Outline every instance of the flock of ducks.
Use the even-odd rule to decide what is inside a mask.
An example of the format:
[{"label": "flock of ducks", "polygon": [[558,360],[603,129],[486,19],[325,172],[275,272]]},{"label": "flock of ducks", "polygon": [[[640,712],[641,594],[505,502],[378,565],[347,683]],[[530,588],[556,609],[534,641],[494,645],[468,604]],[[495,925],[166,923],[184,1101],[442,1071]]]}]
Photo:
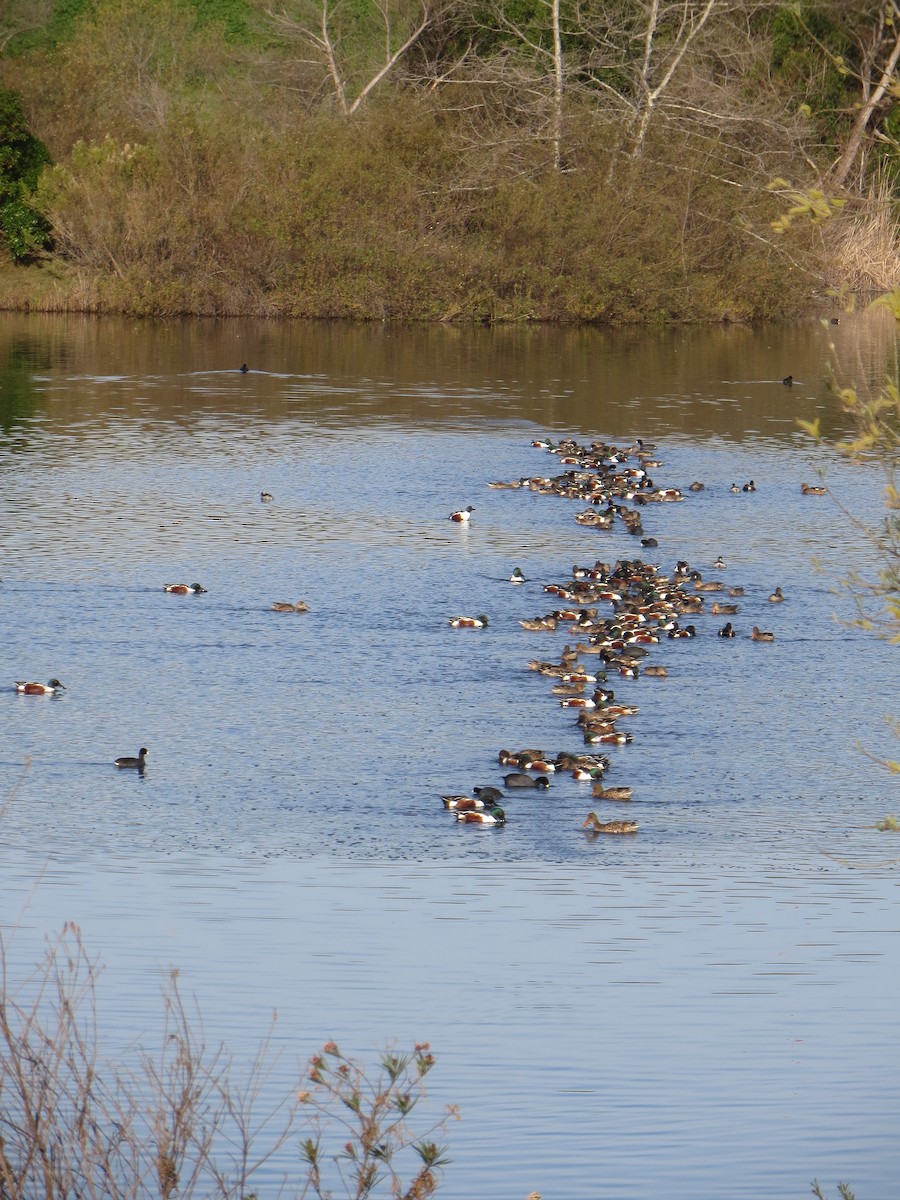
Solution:
[{"label": "flock of ducks", "polygon": [[[592,798],[609,802],[630,802],[632,787],[607,787],[603,781],[610,760],[592,747],[630,744],[633,735],[618,728],[618,720],[638,714],[638,705],[618,701],[608,681],[615,675],[628,679],[667,677],[665,665],[646,663],[651,647],[666,641],[698,637],[697,625],[687,618],[706,615],[738,615],[745,588],[708,577],[685,561],[678,561],[670,575],[639,556],[572,568],[571,577],[542,586],[557,606],[547,613],[518,621],[525,630],[552,633],[566,626],[573,644],[566,644],[558,659],[532,659],[527,667],[553,680],[552,691],[562,708],[573,711],[587,750],[549,756],[536,749],[498,752],[499,765],[516,768],[502,777],[503,787],[477,786],[470,795],[442,795],[443,806],[461,823],[500,826],[507,820],[501,803],[512,789],[546,791],[553,775],[567,774],[576,780],[592,782]],[[639,538],[642,549],[657,543],[644,535],[642,520],[646,505],[684,501],[684,494],[676,488],[656,486],[650,473],[662,466],[654,447],[638,440],[624,449],[598,440],[586,447],[569,438],[555,444],[540,438],[531,444],[552,454],[564,469],[559,473],[488,483],[489,488],[521,489],[566,498],[588,506],[575,514],[576,523],[606,530],[621,525],[627,533]],[[636,820],[604,820],[591,810],[581,826],[589,839],[606,834],[634,834],[639,828]],[[455,616],[448,623],[454,628],[487,628],[488,616],[475,617]],[[775,633],[753,626],[748,638],[755,642],[775,642]],[[737,633],[730,619],[716,631],[719,638],[735,638]],[[451,520],[467,523],[475,509],[471,506],[450,514]],[[752,493],[758,489],[751,479],[743,485],[731,484],[731,492]],[[768,603],[779,604],[787,599],[779,585],[768,595]],[[822,495],[827,489],[802,484],[802,495]],[[528,582],[518,567],[509,578],[510,583]],[[724,571],[727,565],[721,555],[711,564],[714,571]],[[696,480],[687,490],[699,493],[706,486]]]}]

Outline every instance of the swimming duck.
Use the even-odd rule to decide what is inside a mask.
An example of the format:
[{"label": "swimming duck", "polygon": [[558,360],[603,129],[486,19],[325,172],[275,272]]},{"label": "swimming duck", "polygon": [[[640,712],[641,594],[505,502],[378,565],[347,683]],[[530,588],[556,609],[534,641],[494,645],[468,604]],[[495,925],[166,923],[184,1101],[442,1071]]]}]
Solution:
[{"label": "swimming duck", "polygon": [[788,387],[792,386],[794,381],[793,376],[790,374],[783,378],[782,382],[784,386]]},{"label": "swimming duck", "polygon": [[605,833],[610,834],[630,834],[638,831],[638,822],[618,820],[609,822],[601,822],[596,813],[590,812],[584,822],[582,828],[593,834]]},{"label": "swimming duck", "polygon": [[778,586],[768,598],[769,602],[777,603],[785,601],[781,586]]},{"label": "swimming duck", "polygon": [[550,787],[550,782],[546,775],[540,775],[536,778],[521,772],[514,772],[504,776],[504,783],[507,788],[524,788],[529,787],[533,788],[546,789]]},{"label": "swimming duck", "polygon": [[525,629],[531,631],[555,631],[558,622],[557,617],[553,614],[548,614],[547,616],[530,619],[523,619],[519,621],[520,626]]},{"label": "swimming duck", "polygon": [[468,811],[483,810],[486,806],[486,802],[479,797],[460,795],[442,795],[441,798],[445,809],[462,812]]},{"label": "swimming duck", "polygon": [[456,818],[458,822],[486,825],[503,825],[506,819],[504,810],[498,806],[494,806],[490,810],[476,811],[456,811]]},{"label": "swimming duck", "polygon": [[459,523],[465,523],[469,522],[471,515],[474,511],[474,507],[470,505],[465,509],[456,511],[450,514],[450,520]]},{"label": "swimming duck", "polygon": [[606,788],[601,782],[595,784],[592,790],[592,794],[596,798],[604,799],[612,801],[628,801],[632,799],[633,791],[632,787],[612,787]]},{"label": "swimming duck", "polygon": [[760,631],[758,627],[754,626],[750,636],[752,640],[760,642],[774,642],[775,636],[773,632]]},{"label": "swimming duck", "polygon": [[441,796],[445,809],[449,809],[453,812],[472,812],[476,809],[484,809],[485,802],[477,796]]},{"label": "swimming duck", "polygon": [[735,638],[735,630],[734,630],[731,622],[728,622],[718,631],[717,636],[721,638]]},{"label": "swimming duck", "polygon": [[178,583],[168,584],[164,585],[164,590],[169,593],[178,594],[201,594],[206,593],[206,589],[200,584],[196,582],[192,584]]},{"label": "swimming duck", "polygon": [[595,781],[602,778],[603,771],[603,767],[599,766],[588,767],[582,766],[576,766],[571,769],[571,774],[574,779],[578,781]]},{"label": "swimming duck", "polygon": [[697,632],[695,626],[690,625],[669,630],[667,636],[671,639],[694,638]]},{"label": "swimming duck", "polygon": [[518,489],[522,487],[522,480],[513,480],[511,481],[492,481],[487,484],[488,488],[495,489]]},{"label": "swimming duck", "polygon": [[262,491],[260,494],[260,501],[263,503],[271,503],[274,498],[272,494],[266,491]]},{"label": "swimming duck", "polygon": [[455,617],[449,620],[449,625],[454,628],[482,628],[488,626],[488,617],[483,614],[476,617],[466,616]]},{"label": "swimming duck", "polygon": [[629,744],[633,741],[633,734],[612,730],[604,731],[587,728],[584,733],[584,742],[591,745],[600,744],[620,745]]},{"label": "swimming duck", "polygon": [[745,594],[745,590],[743,586],[734,586],[729,589],[729,596],[733,598],[736,597],[740,597]]},{"label": "swimming duck", "polygon": [[720,554],[712,565],[713,569],[726,569],[726,563]]},{"label": "swimming duck", "polygon": [[742,490],[744,492],[755,492],[757,489],[754,480],[751,479],[749,482],[743,485]]},{"label": "swimming duck", "polygon": [[712,615],[733,615],[738,613],[739,609],[739,605],[730,603],[715,602],[711,607],[711,611]]},{"label": "swimming duck", "polygon": [[708,581],[696,580],[694,582],[695,590],[703,592],[716,592],[724,590],[724,583],[720,581]]},{"label": "swimming duck", "polygon": [[29,695],[53,695],[61,690],[65,690],[64,686],[57,678],[53,678],[46,684],[35,682],[17,681],[15,685],[17,693]]},{"label": "swimming duck", "polygon": [[148,751],[146,747],[142,747],[139,752],[137,757],[131,757],[127,756],[119,757],[114,761],[114,765],[120,769],[136,769],[143,772]]},{"label": "swimming duck", "polygon": [[801,493],[804,495],[825,495],[827,492],[827,488],[823,486],[817,486],[809,485],[806,483],[801,483]]},{"label": "swimming duck", "polygon": [[517,584],[523,583],[527,581],[520,568],[516,567],[513,571],[509,578],[509,582]]},{"label": "swimming duck", "polygon": [[271,605],[272,610],[278,612],[294,612],[301,613],[309,611],[309,607],[303,600],[298,600],[296,604],[292,604],[287,602],[276,602]]},{"label": "swimming duck", "polygon": [[644,675],[649,676],[662,678],[667,677],[668,673],[667,668],[661,665],[649,665],[644,670]]},{"label": "swimming duck", "polygon": [[740,488],[733,482],[729,490],[733,494],[740,493]]},{"label": "swimming duck", "polygon": [[702,482],[698,481],[693,481],[689,486],[689,490],[693,492],[699,492],[705,490],[705,486]]}]

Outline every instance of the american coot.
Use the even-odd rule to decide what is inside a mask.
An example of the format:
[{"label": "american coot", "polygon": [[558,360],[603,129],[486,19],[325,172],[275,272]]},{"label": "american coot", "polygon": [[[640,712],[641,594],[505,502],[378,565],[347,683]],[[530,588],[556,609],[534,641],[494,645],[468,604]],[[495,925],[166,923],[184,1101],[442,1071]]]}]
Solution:
[{"label": "american coot", "polygon": [[519,772],[514,772],[504,776],[504,782],[507,788],[525,788],[529,787],[533,788],[546,789],[549,787],[549,779],[544,775],[533,777],[525,773]]}]

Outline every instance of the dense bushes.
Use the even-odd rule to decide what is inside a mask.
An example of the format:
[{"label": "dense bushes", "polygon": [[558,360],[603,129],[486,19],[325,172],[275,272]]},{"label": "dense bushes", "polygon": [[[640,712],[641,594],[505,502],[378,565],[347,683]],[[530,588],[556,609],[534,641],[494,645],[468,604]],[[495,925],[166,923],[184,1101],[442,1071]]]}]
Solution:
[{"label": "dense bushes", "polygon": [[[543,38],[530,47],[510,29],[476,39],[484,58],[462,54],[460,35],[477,10],[453,5],[350,119],[340,108],[378,68],[377,13],[354,26],[349,9],[332,4],[336,80],[300,15],[291,27],[266,26],[263,14],[238,0],[100,0],[90,7],[72,6],[66,39],[18,55],[15,72],[30,120],[57,159],[43,174],[35,203],[53,235],[56,261],[71,268],[73,283],[60,282],[50,303],[142,314],[260,314],[381,320],[701,321],[782,316],[801,310],[837,279],[820,233],[798,223],[778,239],[770,228],[781,207],[766,185],[775,175],[804,182],[817,147],[803,143],[808,124],[784,80],[796,76],[802,26],[754,26],[752,39],[724,28],[691,55],[634,153],[639,86],[627,80],[626,37],[617,45],[619,91],[592,61],[590,28],[563,40],[573,58],[564,93],[554,97]],[[401,3],[391,18],[407,29],[412,9]],[[780,84],[772,71],[776,50],[784,67]],[[525,15],[533,25],[543,11],[531,6]]]}]

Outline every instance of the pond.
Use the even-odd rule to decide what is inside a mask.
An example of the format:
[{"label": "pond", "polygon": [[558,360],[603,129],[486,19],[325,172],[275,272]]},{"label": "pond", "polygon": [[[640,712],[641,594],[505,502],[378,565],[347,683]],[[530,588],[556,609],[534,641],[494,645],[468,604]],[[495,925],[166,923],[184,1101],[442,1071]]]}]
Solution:
[{"label": "pond", "polygon": [[[896,711],[897,650],[848,625],[854,610],[839,581],[874,564],[861,524],[879,520],[882,479],[809,444],[796,421],[818,419],[829,436],[844,429],[826,380],[830,364],[860,386],[877,386],[895,350],[893,326],[863,315],[773,328],[622,332],[564,329],[431,329],[248,322],[159,322],[0,315],[0,457],[4,706],[2,870],[7,959],[13,975],[35,961],[45,937],[73,919],[104,966],[99,996],[103,1034],[119,1047],[159,1028],[161,983],[172,966],[203,1013],[207,1038],[251,1058],[274,1009],[281,1060],[269,1086],[291,1092],[308,1057],[327,1039],[371,1062],[384,1046],[429,1041],[439,1062],[429,1080],[430,1107],[459,1105],[440,1193],[449,1200],[668,1196],[669,1200],[807,1194],[814,1177],[831,1193],[846,1179],[859,1196],[891,1194],[900,1175],[896,1010],[900,842],[874,825],[899,806],[898,785],[872,758],[897,753],[883,718]],[[571,580],[573,565],[641,557],[669,574],[680,559],[742,593],[732,641],[715,636],[724,621],[704,612],[695,637],[648,647],[668,677],[614,678],[616,699],[640,709],[620,722],[634,741],[609,747],[606,783],[634,788],[627,807],[592,798],[592,785],[558,772],[547,789],[505,796],[502,828],[457,824],[439,797],[501,782],[500,748],[584,751],[581,729],[530,659],[559,660],[571,631],[529,632],[518,623],[559,607],[544,585]],[[566,470],[537,440],[656,444],[655,484],[682,490],[685,501],[642,509],[649,549],[617,523],[609,532],[576,523],[583,502],[522,488],[487,487]],[[581,824],[600,805],[600,816],[636,820],[634,836],[589,838]],[[16,679],[64,682],[56,697],[16,695]],[[146,772],[116,771],[112,759],[149,747]],[[450,629],[450,617],[488,613],[487,629]],[[166,594],[171,581],[202,582],[201,595]],[[259,1196],[273,1194],[284,1160],[261,1177]],[[271,603],[303,598],[308,613],[273,613]],[[824,467],[827,496],[800,494]],[[750,640],[752,625],[775,632],[771,645]],[[471,504],[472,520],[456,525],[447,515]]]}]

